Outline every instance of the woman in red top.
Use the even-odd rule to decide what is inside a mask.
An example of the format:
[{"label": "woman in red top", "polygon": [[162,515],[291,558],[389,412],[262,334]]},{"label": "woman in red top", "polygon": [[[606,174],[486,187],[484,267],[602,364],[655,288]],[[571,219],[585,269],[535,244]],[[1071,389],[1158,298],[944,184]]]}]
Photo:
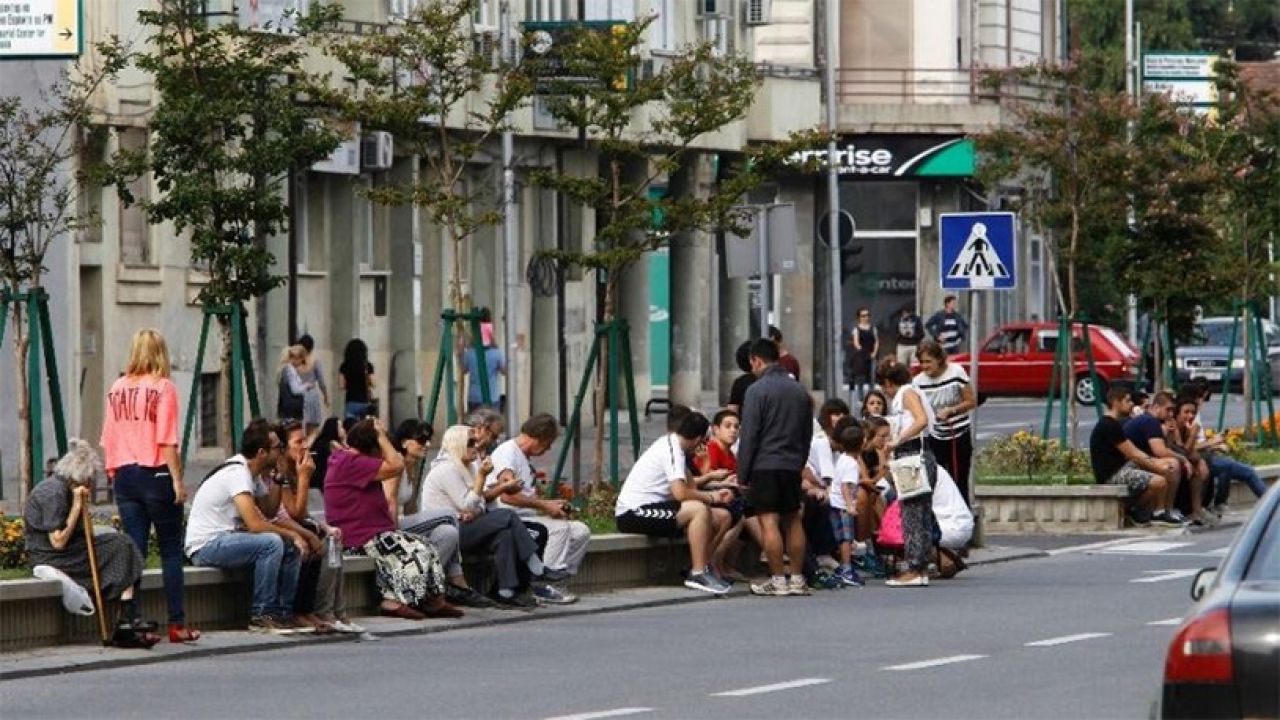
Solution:
[{"label": "woman in red top", "polygon": [[162,563],[163,579],[168,608],[168,634],[171,642],[190,642],[199,638],[200,632],[185,627],[183,557],[183,508],[186,496],[178,447],[178,403],[177,390],[170,378],[170,361],[164,337],[153,328],[136,331],[132,339],[129,362],[124,375],[115,381],[107,395],[107,408],[100,442],[104,450],[106,472],[113,481],[114,493],[124,531],[135,542],[145,559],[151,528],[155,527]]},{"label": "woman in red top", "polygon": [[355,424],[346,434],[348,449],[335,450],[329,457],[324,489],[325,519],[329,525],[340,529],[343,542],[348,549],[361,551],[375,561],[377,586],[383,597],[381,608],[383,614],[418,621],[428,617],[461,617],[463,612],[445,600],[445,575],[436,549],[422,538],[399,530],[383,487],[384,482],[390,485],[393,499],[404,465],[403,458],[392,444],[380,420],[366,419]]}]

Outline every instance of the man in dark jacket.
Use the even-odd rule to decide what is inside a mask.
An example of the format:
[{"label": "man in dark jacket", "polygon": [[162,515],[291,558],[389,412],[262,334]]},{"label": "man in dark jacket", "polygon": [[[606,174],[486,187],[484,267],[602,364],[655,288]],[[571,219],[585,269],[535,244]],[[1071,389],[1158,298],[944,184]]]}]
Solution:
[{"label": "man in dark jacket", "polygon": [[[746,392],[742,413],[738,462],[739,476],[748,483],[747,504],[759,521],[771,576],[771,580],[750,588],[757,595],[806,595],[810,593],[798,565],[805,554],[805,537],[800,510],[802,502],[801,474],[808,458],[812,429],[813,405],[807,392],[779,363],[778,346],[770,340],[760,339],[753,342],[750,352],[751,369],[758,379]],[[782,532],[785,527],[787,546],[797,571],[788,578],[784,569]]]}]

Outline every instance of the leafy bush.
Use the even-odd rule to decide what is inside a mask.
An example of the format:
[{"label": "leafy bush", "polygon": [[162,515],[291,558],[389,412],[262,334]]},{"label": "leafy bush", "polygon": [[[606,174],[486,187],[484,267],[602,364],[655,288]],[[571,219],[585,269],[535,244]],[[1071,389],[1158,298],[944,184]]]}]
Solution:
[{"label": "leafy bush", "polygon": [[1046,475],[1084,476],[1091,472],[1087,450],[1064,448],[1055,440],[1042,439],[1024,430],[1010,435],[995,438],[978,452],[976,460],[979,475],[1027,476]]}]

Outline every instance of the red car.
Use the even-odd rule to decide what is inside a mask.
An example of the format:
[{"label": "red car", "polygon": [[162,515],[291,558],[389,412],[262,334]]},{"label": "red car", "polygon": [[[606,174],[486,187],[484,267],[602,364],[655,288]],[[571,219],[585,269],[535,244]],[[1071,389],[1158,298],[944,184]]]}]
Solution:
[{"label": "red car", "polygon": [[[1058,343],[1059,327],[1056,323],[1026,323],[1008,323],[1000,327],[982,342],[979,358],[978,392],[983,395],[1047,396],[1052,376],[1055,351]],[[1117,331],[1107,326],[1089,324],[1095,370],[1103,387],[1095,389],[1089,378],[1088,365],[1083,342],[1083,324],[1073,326],[1073,364],[1071,387],[1076,401],[1082,404],[1092,404],[1097,396],[1104,394],[1112,382],[1131,378],[1140,360],[1139,352]],[[952,356],[952,361],[969,369],[969,353]]]}]

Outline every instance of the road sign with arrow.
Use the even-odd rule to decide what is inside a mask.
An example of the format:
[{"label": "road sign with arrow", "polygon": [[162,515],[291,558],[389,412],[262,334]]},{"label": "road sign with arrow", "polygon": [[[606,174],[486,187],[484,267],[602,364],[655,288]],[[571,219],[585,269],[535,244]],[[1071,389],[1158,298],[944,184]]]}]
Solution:
[{"label": "road sign with arrow", "polygon": [[83,37],[82,19],[83,15],[82,0],[23,0],[23,2],[0,3],[0,8],[5,8],[0,14],[0,59],[19,59],[77,57],[82,53]]}]

